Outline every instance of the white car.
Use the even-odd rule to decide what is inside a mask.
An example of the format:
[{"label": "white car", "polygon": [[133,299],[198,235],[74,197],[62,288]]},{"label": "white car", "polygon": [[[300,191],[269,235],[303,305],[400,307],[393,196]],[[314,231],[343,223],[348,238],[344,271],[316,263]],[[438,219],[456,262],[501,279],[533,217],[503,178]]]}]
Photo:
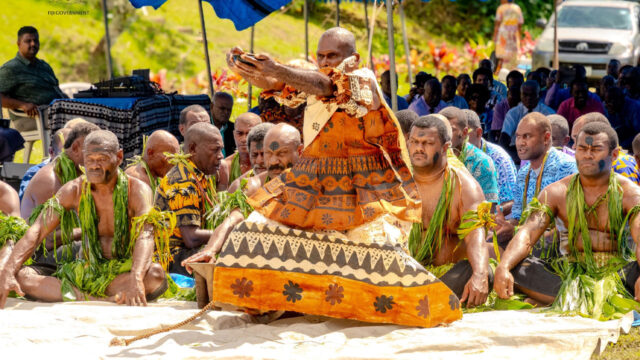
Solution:
[{"label": "white car", "polygon": [[[606,75],[607,65],[611,59],[618,59],[622,65],[639,65],[640,53],[640,31],[639,26],[640,6],[637,2],[623,1],[564,1],[558,8],[558,28],[559,60],[560,66],[570,66],[574,64],[582,64],[586,69],[587,77],[591,79],[599,79]],[[545,67],[551,68],[553,59],[554,16],[552,15],[542,34],[539,38],[532,55],[532,68]]]}]

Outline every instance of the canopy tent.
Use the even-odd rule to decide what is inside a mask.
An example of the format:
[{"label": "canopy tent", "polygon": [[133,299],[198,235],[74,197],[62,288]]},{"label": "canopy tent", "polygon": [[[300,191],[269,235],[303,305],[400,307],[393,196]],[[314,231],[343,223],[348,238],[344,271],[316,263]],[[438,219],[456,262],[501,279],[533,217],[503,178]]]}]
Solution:
[{"label": "canopy tent", "polygon": [[[213,100],[214,92],[211,67],[209,59],[209,55],[205,24],[202,6],[202,1],[208,2],[213,8],[216,14],[220,18],[232,20],[237,31],[241,31],[251,27],[274,11],[291,2],[291,0],[236,0],[232,1],[224,0],[195,0],[198,2],[201,27],[203,38],[205,58],[207,69],[210,95]],[[168,0],[129,0],[132,5],[137,8],[145,6],[151,6],[156,10]]]}]

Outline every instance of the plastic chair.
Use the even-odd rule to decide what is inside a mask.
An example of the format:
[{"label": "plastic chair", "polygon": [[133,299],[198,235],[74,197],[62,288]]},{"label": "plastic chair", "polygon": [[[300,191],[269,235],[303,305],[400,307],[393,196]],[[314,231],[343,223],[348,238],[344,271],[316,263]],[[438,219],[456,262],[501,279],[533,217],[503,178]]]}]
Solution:
[{"label": "plastic chair", "polygon": [[25,141],[25,148],[23,160],[24,163],[28,163],[29,161],[33,145],[37,140],[41,140],[42,144],[43,158],[48,157],[48,152],[50,140],[50,132],[45,126],[42,113],[39,109],[39,114],[34,118],[29,117],[25,112],[9,109],[8,108],[9,118],[11,123],[10,127],[19,131]]}]

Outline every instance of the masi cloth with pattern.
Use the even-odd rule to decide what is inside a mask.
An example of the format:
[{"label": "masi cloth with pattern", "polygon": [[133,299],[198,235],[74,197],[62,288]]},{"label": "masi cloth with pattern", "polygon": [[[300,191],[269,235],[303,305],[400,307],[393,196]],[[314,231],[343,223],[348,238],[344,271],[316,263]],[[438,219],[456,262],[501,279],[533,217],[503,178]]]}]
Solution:
[{"label": "masi cloth with pattern", "polygon": [[253,212],[248,219],[237,226],[227,240],[215,265],[213,300],[242,307],[266,310],[284,310],[378,323],[391,323],[410,326],[431,327],[452,322],[463,317],[459,300],[450,289],[405,252],[400,243],[390,240],[405,237],[407,233],[401,233],[397,224],[390,223],[392,216],[386,215],[350,231],[346,235],[339,232],[313,232],[289,228],[267,219],[257,212]]},{"label": "masi cloth with pattern", "polygon": [[[366,108],[368,98],[360,93],[370,92],[368,73],[363,68],[353,73],[344,73],[339,68],[321,70],[331,78],[336,90],[333,96],[308,102],[305,115],[304,136],[305,148],[298,162],[279,176],[273,179],[249,198],[249,202],[255,209],[266,217],[291,227],[314,230],[348,230],[373,220],[384,214],[392,214],[400,219],[415,222],[420,220],[421,207],[417,189],[408,166],[408,156],[403,156],[402,145],[404,141],[393,113],[383,104],[378,110],[370,111]],[[287,88],[275,99],[296,106],[295,100],[304,95]],[[307,116],[318,103],[327,118],[323,126],[318,117]],[[332,107],[334,112],[327,115],[327,109]]]}]

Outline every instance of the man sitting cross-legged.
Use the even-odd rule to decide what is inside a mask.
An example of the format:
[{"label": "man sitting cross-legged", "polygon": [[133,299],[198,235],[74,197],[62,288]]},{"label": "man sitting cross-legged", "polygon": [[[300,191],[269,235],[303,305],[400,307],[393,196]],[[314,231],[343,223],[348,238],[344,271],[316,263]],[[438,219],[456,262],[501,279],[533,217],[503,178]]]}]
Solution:
[{"label": "man sitting cross-legged", "polygon": [[[597,318],[610,318],[619,308],[616,302],[609,301],[616,293],[627,296],[635,294],[635,299],[640,301],[640,282],[638,278],[640,269],[627,240],[629,234],[625,222],[628,217],[631,236],[637,245],[640,241],[640,218],[635,215],[640,208],[640,189],[628,179],[611,171],[612,161],[619,155],[617,134],[609,125],[601,123],[590,123],[583,127],[577,138],[576,157],[578,173],[564,178],[548,186],[528,205],[530,214],[506,249],[496,270],[494,288],[501,298],[511,297],[515,289],[523,292],[536,302],[543,304],[556,302],[563,311],[576,311]],[[564,261],[556,263],[553,271],[541,260],[527,256],[532,248],[555,217],[560,218],[569,228],[568,254]],[[582,298],[574,298],[567,289],[575,286],[581,291],[589,287],[592,292],[594,286],[583,280],[583,273],[597,281],[612,282],[614,291],[604,291],[605,306],[595,306],[581,303]],[[572,283],[561,288],[564,279],[566,285],[568,272]],[[640,260],[640,245],[635,250]],[[620,272],[620,279],[615,275],[616,271]],[[602,282],[595,286],[603,286]]]},{"label": "man sitting cross-legged", "polygon": [[143,156],[136,157],[132,164],[124,171],[128,175],[134,177],[144,182],[151,187],[152,191],[155,192],[159,182],[173,166],[169,163],[165,153],[174,154],[180,152],[180,147],[177,139],[170,133],[164,130],[157,130],[148,137],[144,151]]},{"label": "man sitting cross-legged", "polygon": [[174,261],[168,270],[172,273],[187,274],[186,270],[180,266],[180,262],[196,252],[212,235],[213,226],[204,216],[213,209],[215,192],[215,185],[209,176],[217,173],[223,159],[222,150],[224,146],[220,131],[213,125],[209,123],[196,123],[189,128],[185,135],[184,149],[188,157],[180,156],[175,166],[161,180],[155,195],[155,205],[161,210],[175,213],[177,220],[177,226],[171,238],[171,250]]},{"label": "man sitting cross-legged", "polygon": [[489,275],[488,250],[485,244],[485,232],[483,227],[475,228],[460,240],[458,230],[462,222],[462,218],[468,211],[477,212],[479,205],[485,201],[482,189],[466,169],[450,165],[446,155],[451,142],[451,129],[446,121],[435,115],[420,117],[412,126],[408,141],[408,145],[411,161],[414,171],[414,178],[422,199],[422,222],[420,237],[410,237],[409,248],[415,259],[424,264],[438,266],[446,264],[458,263],[440,279],[462,300],[473,306],[482,304],[486,301],[489,289]]},{"label": "man sitting cross-legged", "polygon": [[[166,289],[167,285],[163,269],[160,265],[151,263],[154,250],[154,225],[147,223],[149,214],[158,212],[151,209],[151,192],[149,187],[141,181],[127,176],[117,168],[124,158],[115,135],[111,132],[99,130],[87,135],[83,147],[83,154],[86,174],[62,186],[54,198],[55,204],[46,208],[14,248],[9,259],[0,271],[0,308],[4,307],[9,291],[41,301],[49,302],[78,299],[101,299],[132,305],[145,305],[147,301],[159,297]],[[58,266],[52,268],[44,266],[22,266],[42,240],[60,224],[62,210],[74,210],[78,212],[82,231],[85,236],[82,248],[67,243],[58,254]]]}]

